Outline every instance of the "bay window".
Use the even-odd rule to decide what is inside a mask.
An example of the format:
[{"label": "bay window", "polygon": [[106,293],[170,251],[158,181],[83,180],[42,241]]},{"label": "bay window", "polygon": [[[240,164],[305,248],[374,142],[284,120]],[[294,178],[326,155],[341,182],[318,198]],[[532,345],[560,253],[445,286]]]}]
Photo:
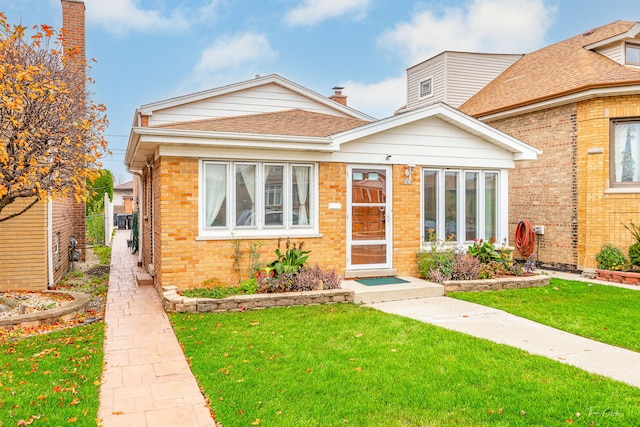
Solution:
[{"label": "bay window", "polygon": [[201,210],[202,231],[206,234],[224,234],[229,232],[250,234],[257,231],[282,230],[308,229],[314,227],[314,219],[312,199],[314,189],[315,165],[303,164],[248,162],[226,162],[204,161],[202,165],[202,182],[203,186]]},{"label": "bay window", "polygon": [[489,239],[498,236],[498,192],[499,173],[494,171],[438,169],[422,169],[422,206],[423,240],[427,242],[437,240],[462,243],[471,241],[475,239]]}]

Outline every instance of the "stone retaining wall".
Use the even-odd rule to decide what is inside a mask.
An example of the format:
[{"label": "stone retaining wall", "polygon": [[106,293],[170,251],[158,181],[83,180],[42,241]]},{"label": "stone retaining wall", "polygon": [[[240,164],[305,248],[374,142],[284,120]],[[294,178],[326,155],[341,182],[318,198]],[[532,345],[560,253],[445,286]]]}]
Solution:
[{"label": "stone retaining wall", "polygon": [[58,291],[42,291],[43,293],[58,294],[64,294],[72,296],[74,300],[68,303],[52,309],[33,312],[31,313],[0,319],[0,328],[21,327],[32,327],[55,322],[61,320],[68,320],[74,317],[77,313],[84,312],[86,307],[89,302],[89,298],[86,294],[78,292]]},{"label": "stone retaining wall", "polygon": [[166,310],[176,312],[214,312],[243,311],[247,310],[300,305],[314,305],[336,303],[353,302],[354,294],[353,290],[342,289],[324,290],[304,292],[240,295],[220,299],[206,298],[191,298],[179,295],[177,286],[163,286],[163,303]]},{"label": "stone retaining wall", "polygon": [[491,290],[514,289],[536,287],[541,287],[549,284],[551,277],[546,275],[537,275],[535,276],[499,278],[493,279],[474,280],[444,281],[443,284],[445,292],[487,291]]},{"label": "stone retaining wall", "polygon": [[597,279],[612,282],[640,286],[640,273],[618,271],[602,270],[596,269]]}]

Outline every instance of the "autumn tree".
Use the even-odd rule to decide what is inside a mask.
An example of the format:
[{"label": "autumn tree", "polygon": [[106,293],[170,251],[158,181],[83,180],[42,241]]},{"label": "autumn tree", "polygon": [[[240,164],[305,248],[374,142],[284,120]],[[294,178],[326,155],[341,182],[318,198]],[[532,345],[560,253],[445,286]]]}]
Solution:
[{"label": "autumn tree", "polygon": [[[98,176],[100,165],[99,159],[107,152],[107,142],[103,136],[107,123],[104,105],[94,105],[85,87],[93,81],[86,77],[87,63],[77,49],[67,49],[63,47],[64,31],[57,31],[46,25],[35,26],[29,34],[26,27],[7,23],[5,15],[0,12],[0,223],[24,213],[39,201],[74,196],[78,203],[87,199],[86,179],[93,181]],[[22,199],[26,201],[23,207],[3,216],[2,211],[16,201]]]}]

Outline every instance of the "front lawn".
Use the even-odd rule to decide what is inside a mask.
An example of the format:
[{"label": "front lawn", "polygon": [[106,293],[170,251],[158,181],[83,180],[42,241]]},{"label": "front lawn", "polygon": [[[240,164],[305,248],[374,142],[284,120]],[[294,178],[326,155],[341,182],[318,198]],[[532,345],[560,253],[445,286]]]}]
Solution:
[{"label": "front lawn", "polygon": [[587,426],[640,425],[639,389],[513,348],[353,304],[330,305],[271,309],[238,313],[171,314],[171,319],[195,374],[220,422],[226,427],[252,425],[271,426],[516,426],[583,425]]},{"label": "front lawn", "polygon": [[454,292],[446,295],[459,299],[497,308],[522,317],[559,329],[605,343],[640,352],[640,291],[579,281],[568,281],[553,278],[546,287],[483,292]]},{"label": "front lawn", "polygon": [[96,425],[99,401],[99,390],[103,359],[104,324],[100,322],[86,326],[68,329],[48,334],[24,338],[4,343],[0,349],[0,426],[49,426],[78,425],[87,426]]}]

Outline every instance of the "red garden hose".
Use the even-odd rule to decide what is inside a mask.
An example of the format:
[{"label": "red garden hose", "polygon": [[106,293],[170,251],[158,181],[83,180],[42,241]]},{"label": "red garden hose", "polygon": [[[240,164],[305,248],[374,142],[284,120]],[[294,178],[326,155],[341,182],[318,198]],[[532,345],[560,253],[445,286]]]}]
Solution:
[{"label": "red garden hose", "polygon": [[531,223],[526,219],[520,221],[517,226],[515,232],[515,246],[524,258],[528,258],[534,251],[535,237]]}]

